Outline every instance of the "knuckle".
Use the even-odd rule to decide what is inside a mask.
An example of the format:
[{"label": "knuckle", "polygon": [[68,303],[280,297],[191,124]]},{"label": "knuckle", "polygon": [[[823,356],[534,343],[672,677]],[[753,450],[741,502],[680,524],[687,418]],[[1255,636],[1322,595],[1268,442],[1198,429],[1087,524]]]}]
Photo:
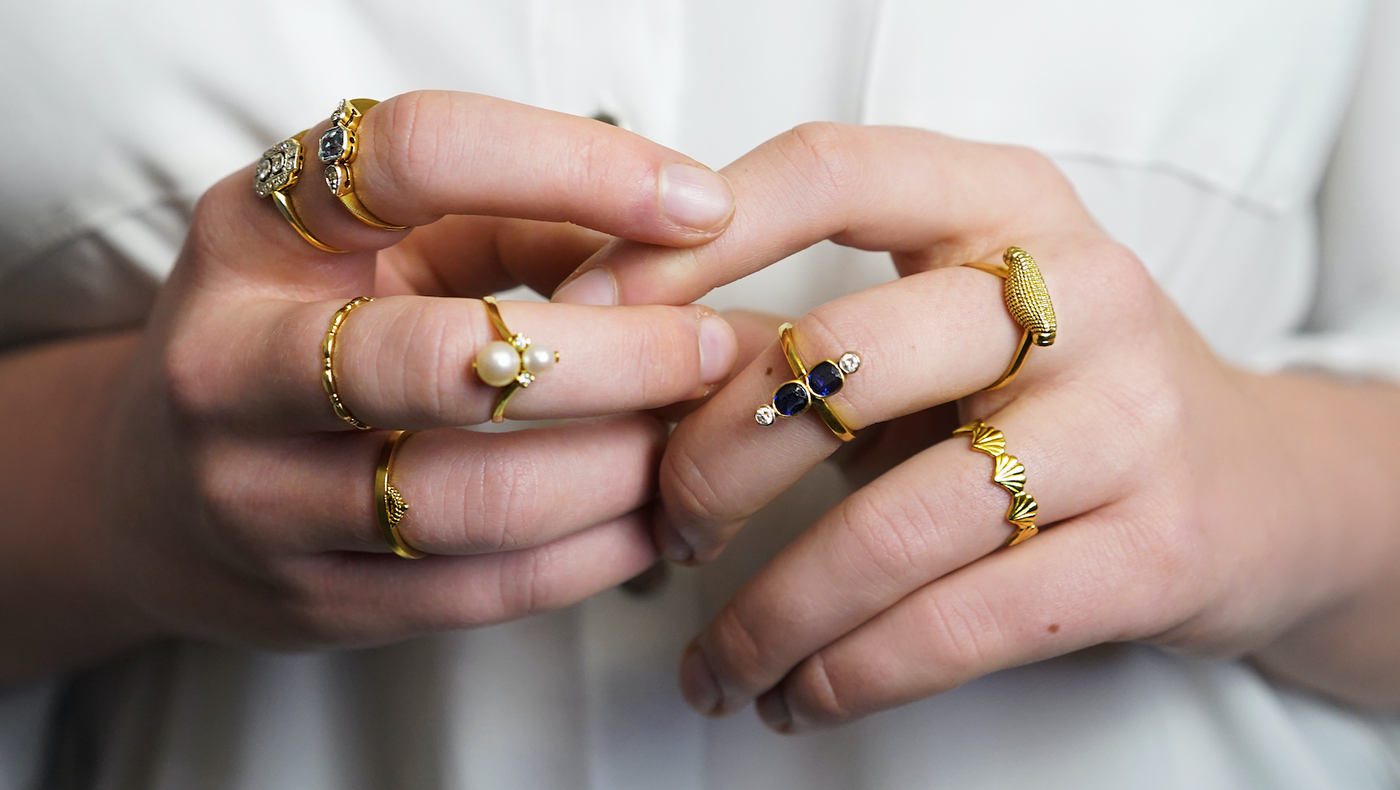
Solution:
[{"label": "knuckle", "polygon": [[823,726],[833,726],[847,722],[858,716],[849,700],[851,695],[850,685],[840,672],[835,669],[822,653],[818,652],[807,659],[795,669],[785,685],[790,704],[804,719]]},{"label": "knuckle", "polygon": [[[457,171],[450,157],[467,155],[463,146],[448,146],[442,128],[456,128],[457,103],[452,94],[445,91],[417,91],[400,95],[393,100],[391,111],[376,118],[373,144],[370,155],[388,174],[394,189],[403,194],[434,195],[439,185],[437,175],[447,170]],[[432,119],[446,119],[448,123],[434,123]]]},{"label": "knuckle", "polygon": [[536,460],[528,455],[513,451],[507,446],[496,446],[479,454],[470,461],[459,489],[466,491],[467,501],[464,510],[469,515],[462,527],[466,533],[461,536],[468,546],[489,551],[508,551],[529,546],[543,516],[543,501],[554,493],[547,488],[547,482]]},{"label": "knuckle", "polygon": [[161,385],[168,403],[176,417],[187,423],[198,421],[215,409],[217,396],[216,371],[211,369],[214,355],[209,354],[205,339],[197,333],[179,332],[167,345],[160,358]]},{"label": "knuckle", "polygon": [[[739,606],[732,603],[718,613],[707,632],[706,655],[715,671],[726,685],[750,694],[766,689],[779,679],[786,668],[780,651],[762,639],[766,629],[755,628],[749,623],[750,616]],[[774,613],[774,617],[782,617],[781,613]]]},{"label": "knuckle", "polygon": [[894,497],[877,494],[859,494],[847,499],[840,507],[838,515],[841,530],[851,537],[860,556],[849,557],[849,564],[861,577],[862,589],[902,588],[925,573],[923,559],[938,551],[938,547],[930,544],[936,541],[935,518],[921,498],[916,496]]},{"label": "knuckle", "polygon": [[745,514],[734,514],[728,499],[709,477],[706,469],[677,443],[672,443],[664,454],[659,471],[659,486],[662,500],[669,514],[679,517],[678,521],[687,526],[718,524],[741,517]]},{"label": "knuckle", "polygon": [[943,690],[997,667],[995,657],[1005,642],[1004,633],[994,612],[986,599],[975,591],[945,590],[943,594],[932,596],[923,603],[922,620],[927,642],[932,645],[942,674],[947,680],[938,690]]},{"label": "knuckle", "polygon": [[797,126],[779,138],[777,148],[778,153],[794,166],[818,193],[832,199],[845,194],[860,177],[863,169],[851,132],[851,127],[833,122],[810,122]]}]

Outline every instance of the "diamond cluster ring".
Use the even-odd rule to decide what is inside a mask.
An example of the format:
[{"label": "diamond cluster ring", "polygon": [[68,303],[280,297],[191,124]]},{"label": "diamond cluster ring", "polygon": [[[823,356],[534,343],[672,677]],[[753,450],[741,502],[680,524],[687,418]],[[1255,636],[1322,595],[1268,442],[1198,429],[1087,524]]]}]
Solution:
[{"label": "diamond cluster ring", "polygon": [[846,376],[855,373],[861,365],[861,358],[855,352],[846,352],[836,360],[824,360],[808,369],[797,350],[792,323],[784,323],[779,330],[780,343],[795,379],[784,383],[776,389],[770,403],[759,407],[755,413],[755,420],[761,426],[771,426],[779,416],[785,418],[797,416],[812,408],[834,435],[846,442],[856,436],[824,400],[840,392],[844,385]]}]

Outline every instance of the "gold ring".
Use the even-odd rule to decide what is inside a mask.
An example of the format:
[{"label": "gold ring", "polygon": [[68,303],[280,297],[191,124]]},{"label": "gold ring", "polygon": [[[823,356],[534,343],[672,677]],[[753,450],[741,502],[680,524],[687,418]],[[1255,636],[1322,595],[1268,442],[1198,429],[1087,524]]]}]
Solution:
[{"label": "gold ring", "polygon": [[823,360],[809,370],[797,350],[793,325],[785,322],[779,329],[780,344],[795,379],[781,384],[772,395],[771,402],[758,408],[755,413],[755,420],[759,425],[770,426],[780,417],[796,417],[812,407],[831,432],[843,441],[849,441],[856,436],[824,400],[842,390],[846,377],[859,369],[862,360],[855,352],[846,352],[837,360]]},{"label": "gold ring", "polygon": [[1057,322],[1052,303],[1042,275],[1032,257],[1019,247],[1011,246],[1003,254],[1003,266],[983,263],[968,263],[962,265],[996,275],[1004,280],[1004,300],[1014,319],[1023,329],[1023,336],[1013,359],[1000,377],[981,391],[991,391],[1006,385],[1014,378],[1023,365],[1032,345],[1049,347],[1056,340]]},{"label": "gold ring", "polygon": [[428,555],[411,547],[402,538],[398,528],[410,507],[400,493],[390,482],[395,457],[401,446],[414,431],[392,431],[386,438],[377,463],[375,479],[376,512],[379,528],[384,539],[395,554],[406,559],[419,559]]},{"label": "gold ring", "polygon": [[1024,465],[1016,458],[1005,451],[1006,443],[1004,434],[999,430],[977,419],[956,429],[954,435],[971,434],[971,449],[987,454],[994,460],[993,481],[1011,494],[1012,499],[1004,518],[1018,530],[1006,541],[1006,546],[1012,546],[1037,534],[1038,529],[1034,522],[1039,507],[1034,497],[1025,490],[1026,472]]},{"label": "gold ring", "polygon": [[304,161],[304,153],[301,141],[307,130],[303,131],[271,147],[262,154],[255,171],[254,190],[259,197],[272,197],[281,214],[304,240],[319,250],[334,253],[344,253],[348,251],[333,247],[317,239],[302,222],[291,199],[284,191],[291,188],[298,182]]},{"label": "gold ring", "polygon": [[342,100],[331,118],[333,125],[324,132],[319,139],[318,156],[321,161],[327,163],[325,171],[326,182],[331,191],[356,218],[373,227],[385,230],[406,230],[407,226],[394,225],[381,220],[366,208],[355,193],[352,172],[350,168],[358,153],[358,129],[365,112],[377,104],[377,100],[363,99]]},{"label": "gold ring", "polygon": [[337,336],[349,314],[355,309],[364,304],[373,301],[373,297],[361,296],[350,301],[336,312],[332,318],[321,348],[323,365],[322,376],[323,387],[337,416],[350,425],[361,430],[370,430],[371,426],[356,419],[343,403],[338,393],[334,369],[334,358]]},{"label": "gold ring", "polygon": [[496,297],[486,296],[483,300],[490,320],[500,339],[486,344],[479,350],[472,365],[479,378],[489,386],[504,388],[498,397],[492,415],[493,423],[502,423],[507,402],[518,391],[529,387],[539,375],[551,369],[560,359],[560,354],[520,334],[511,332],[503,320]]}]

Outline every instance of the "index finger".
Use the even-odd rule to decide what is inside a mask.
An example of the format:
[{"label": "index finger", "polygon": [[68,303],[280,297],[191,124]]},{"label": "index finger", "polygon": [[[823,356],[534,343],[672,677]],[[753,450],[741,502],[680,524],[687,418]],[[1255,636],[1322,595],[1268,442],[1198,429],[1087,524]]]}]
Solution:
[{"label": "index finger", "polygon": [[822,123],[802,125],[769,141],[722,170],[735,189],[738,210],[725,233],[707,245],[681,250],[617,241],[599,253],[555,293],[555,301],[597,304],[596,295],[609,290],[570,286],[611,279],[618,304],[685,304],[701,298],[711,289],[739,279],[825,239],[861,249],[891,251],[902,273],[998,257],[1011,239],[1051,235],[1065,227],[1092,225],[1068,183],[1045,157],[1025,149],[968,142],[917,129],[890,127],[860,127]]},{"label": "index finger", "polygon": [[[356,152],[349,165],[355,195],[373,215],[391,225],[422,226],[450,214],[488,215],[571,222],[616,236],[663,245],[702,244],[722,231],[732,212],[733,195],[725,179],[694,160],[636,135],[600,122],[474,94],[428,90],[392,98],[365,111],[356,132]],[[241,278],[261,287],[271,283],[296,287],[304,299],[368,291],[373,281],[373,255],[340,255],[314,248],[299,236],[268,199],[259,199],[252,191],[252,168],[223,181],[200,203],[190,247],[207,254],[191,261],[205,275]],[[284,191],[305,229],[329,247],[363,253],[391,246],[403,233],[373,228],[356,218],[329,189],[317,156],[316,137],[331,124],[323,119],[303,137],[303,167],[297,180]],[[198,258],[218,264],[198,266]]]}]

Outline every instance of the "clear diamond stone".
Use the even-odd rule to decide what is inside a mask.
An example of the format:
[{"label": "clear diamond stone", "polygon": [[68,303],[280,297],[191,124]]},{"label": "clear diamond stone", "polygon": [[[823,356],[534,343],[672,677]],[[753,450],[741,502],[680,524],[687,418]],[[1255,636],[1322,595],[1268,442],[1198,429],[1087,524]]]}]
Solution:
[{"label": "clear diamond stone", "polygon": [[515,378],[522,388],[526,388],[535,381],[535,376],[528,372],[523,371]]},{"label": "clear diamond stone", "polygon": [[273,169],[271,161],[269,157],[264,157],[258,164],[256,172],[256,177],[259,181],[266,180],[272,173]]},{"label": "clear diamond stone", "polygon": [[348,107],[348,103],[346,99],[341,99],[335,111],[331,117],[332,123],[337,123],[346,114]]},{"label": "clear diamond stone", "polygon": [[764,426],[768,426],[773,424],[777,415],[776,411],[770,406],[765,405],[757,409],[755,415],[755,419],[758,424]]},{"label": "clear diamond stone", "polygon": [[339,167],[333,164],[327,166],[325,170],[325,177],[327,185],[333,193],[339,196],[341,187],[341,172]]},{"label": "clear diamond stone", "polygon": [[848,352],[841,356],[838,362],[839,367],[843,373],[848,374],[854,373],[860,367],[861,359],[856,353]]},{"label": "clear diamond stone", "polygon": [[338,161],[344,157],[348,151],[350,136],[349,130],[341,126],[332,126],[323,133],[319,140],[318,155],[322,162],[333,162]]},{"label": "clear diamond stone", "polygon": [[517,334],[512,337],[511,342],[514,348],[518,351],[523,352],[531,343],[530,339],[521,334]]}]

